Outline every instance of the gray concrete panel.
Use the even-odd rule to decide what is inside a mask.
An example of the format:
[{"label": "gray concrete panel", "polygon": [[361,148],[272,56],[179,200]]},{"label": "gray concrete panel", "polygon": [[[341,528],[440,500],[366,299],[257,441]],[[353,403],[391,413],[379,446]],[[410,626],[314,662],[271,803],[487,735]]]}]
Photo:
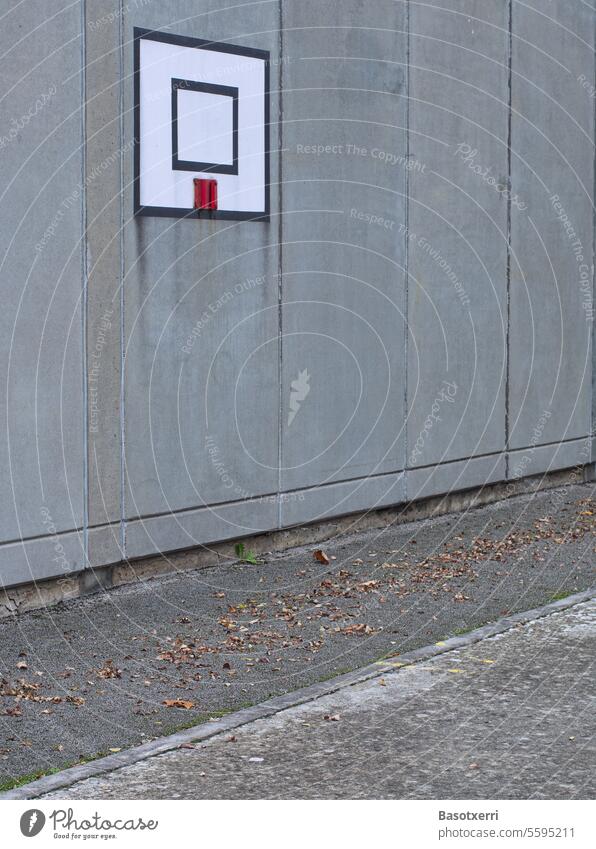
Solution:
[{"label": "gray concrete panel", "polygon": [[283,205],[282,422],[282,490],[291,489],[403,469],[405,366],[405,266],[404,236],[398,230],[405,220],[405,196],[407,165],[405,92],[407,49],[405,5],[384,1],[365,5],[354,0],[342,4],[339,22],[337,6],[296,0],[283,3],[284,42],[283,87]]},{"label": "gray concrete panel", "polygon": [[591,463],[592,440],[587,438],[548,445],[539,445],[510,452],[509,457],[509,476],[511,480],[560,469],[575,468]]},{"label": "gray concrete panel", "polygon": [[4,588],[52,578],[65,578],[74,572],[84,570],[86,563],[83,532],[73,531],[60,534],[11,543],[0,546],[0,583]]},{"label": "gray concrete panel", "polygon": [[[86,175],[87,371],[88,393],[88,515],[91,526],[121,520],[121,439],[120,416],[121,351],[120,337],[121,263],[121,158],[130,154],[130,143],[124,146],[120,136],[120,92],[121,88],[120,17],[118,0],[88,0],[85,11]],[[103,557],[102,551],[93,549],[97,534],[89,534],[89,553],[91,562]]]},{"label": "gray concrete panel", "polygon": [[512,250],[515,258],[511,270],[510,387],[510,446],[516,448],[532,444],[535,429],[544,416],[549,416],[538,438],[538,444],[587,435],[591,424],[591,339],[593,219],[594,102],[591,93],[594,82],[594,10],[585,4],[557,2],[548,5],[547,14],[541,2],[513,6],[512,77],[512,189],[528,209],[512,208]]},{"label": "gray concrete panel", "polygon": [[405,501],[405,477],[403,473],[397,473],[335,483],[288,493],[282,493],[280,497],[281,527],[323,520],[369,509],[373,510],[400,503]]},{"label": "gray concrete panel", "polygon": [[438,9],[412,3],[410,14],[410,154],[426,168],[410,172],[408,234],[409,277],[408,320],[410,329],[408,355],[408,465],[419,466],[502,450],[505,445],[505,395],[507,312],[506,279],[507,259],[507,201],[503,189],[507,186],[508,82],[508,3],[504,0],[487,4],[470,0],[450,0]]},{"label": "gray concrete panel", "polygon": [[253,501],[245,501],[181,512],[176,514],[137,520],[127,523],[125,533],[127,558],[140,557],[156,553],[196,547],[221,540],[253,535],[275,527],[278,514],[278,499],[274,496],[261,498]]},{"label": "gray concrete panel", "polygon": [[444,463],[431,467],[407,470],[406,475],[407,494],[408,500],[416,500],[442,494],[498,482],[506,479],[505,455],[492,455],[485,457],[476,457],[449,463]]},{"label": "gray concrete panel", "polygon": [[272,209],[271,222],[204,221],[161,218],[132,218],[132,153],[124,161],[125,272],[124,276],[126,517],[145,516],[276,492],[278,475],[278,247],[277,160],[278,7],[268,2],[241,8],[236,4],[214,2],[197,7],[193,2],[131,7],[125,17],[124,138],[132,137],[132,27],[137,26],[271,50],[271,90],[273,154],[271,158]]},{"label": "gray concrete panel", "polygon": [[0,395],[3,405],[0,450],[0,540],[10,541],[25,537],[48,535],[84,524],[83,392],[81,227],[82,219],[81,4],[52,0],[18,5],[4,13],[0,30],[0,75],[3,83],[0,104],[0,284],[3,292],[0,319]]}]

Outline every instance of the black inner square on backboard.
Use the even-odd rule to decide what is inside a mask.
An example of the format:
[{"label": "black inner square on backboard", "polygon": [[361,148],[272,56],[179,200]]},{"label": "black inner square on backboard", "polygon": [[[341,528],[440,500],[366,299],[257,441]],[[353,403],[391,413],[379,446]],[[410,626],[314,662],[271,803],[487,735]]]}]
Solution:
[{"label": "black inner square on backboard", "polygon": [[[172,169],[177,170],[184,170],[196,172],[207,172],[234,175],[238,175],[238,87],[233,87],[172,78]],[[233,160],[232,164],[226,164],[207,162],[201,162],[178,159],[178,94],[179,90],[188,91],[193,91],[232,98],[232,107],[233,123],[232,140]]]}]

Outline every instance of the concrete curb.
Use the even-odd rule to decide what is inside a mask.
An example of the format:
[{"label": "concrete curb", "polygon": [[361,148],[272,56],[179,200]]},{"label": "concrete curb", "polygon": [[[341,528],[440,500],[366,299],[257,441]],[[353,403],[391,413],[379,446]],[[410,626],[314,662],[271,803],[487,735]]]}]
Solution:
[{"label": "concrete curb", "polygon": [[396,673],[400,667],[410,665],[453,650],[459,649],[504,632],[512,628],[566,609],[596,597],[596,587],[534,609],[504,617],[461,636],[453,637],[385,660],[377,661],[353,672],[276,697],[254,706],[240,710],[220,719],[214,720],[88,763],[74,766],[54,775],[49,775],[22,786],[0,794],[0,800],[21,800],[38,798],[42,795],[71,785],[77,782],[131,765],[150,757],[174,750],[185,744],[203,741],[219,734],[231,731],[254,721],[266,718],[289,708],[326,696],[344,688],[381,676]]}]

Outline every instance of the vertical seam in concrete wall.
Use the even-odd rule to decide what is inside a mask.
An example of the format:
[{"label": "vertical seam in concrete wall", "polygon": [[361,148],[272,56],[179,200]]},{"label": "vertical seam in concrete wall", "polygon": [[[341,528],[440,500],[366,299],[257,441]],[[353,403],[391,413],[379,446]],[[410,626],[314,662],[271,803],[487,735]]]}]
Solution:
[{"label": "vertical seam in concrete wall", "polygon": [[277,522],[279,528],[282,524],[282,500],[281,496],[282,476],[283,395],[283,366],[282,362],[283,354],[283,323],[282,314],[283,292],[282,282],[283,276],[283,235],[282,184],[283,114],[282,94],[283,90],[283,52],[284,48],[283,29],[283,0],[279,0],[279,10],[278,23],[279,29],[278,40],[279,60],[278,83],[278,132],[277,136],[278,144],[278,337],[279,341],[278,372],[278,441]]},{"label": "vertical seam in concrete wall", "polygon": [[[593,114],[592,135],[593,153],[593,184],[592,207],[592,305],[593,312],[596,298],[596,277],[595,273],[596,255],[596,208],[595,204],[596,198],[596,97],[591,99],[594,107]],[[592,371],[590,417],[590,424],[589,431],[590,439],[594,438],[596,426],[596,323],[593,317],[592,322]],[[596,55],[596,16],[594,16],[593,25],[593,51]],[[590,453],[588,462],[596,460],[593,448],[590,444]],[[594,86],[596,91],[596,62],[594,72]]]},{"label": "vertical seam in concrete wall", "polygon": [[85,569],[89,563],[89,499],[90,495],[89,480],[88,392],[87,327],[88,292],[88,253],[87,230],[87,196],[86,169],[87,165],[86,146],[87,142],[86,129],[86,77],[87,73],[86,60],[86,0],[80,0],[81,44],[81,183],[82,187],[81,198],[81,247],[82,299],[81,311],[82,355],[83,430],[83,543]]},{"label": "vertical seam in concrete wall", "polygon": [[507,239],[506,278],[506,302],[505,373],[505,478],[509,479],[510,418],[510,336],[511,314],[511,250],[512,228],[512,208],[511,204],[512,184],[512,154],[511,150],[512,140],[512,58],[513,28],[513,0],[509,0],[508,17],[508,48],[507,52],[508,70],[507,149],[507,171],[509,191],[507,201]]},{"label": "vertical seam in concrete wall", "polygon": [[[404,501],[408,500],[408,476],[406,472],[408,465],[408,395],[409,359],[408,355],[409,345],[409,237],[410,180],[408,167],[405,171],[405,202],[404,263],[405,267],[404,282],[404,310],[405,322],[404,345],[404,459],[403,463],[404,475]],[[406,33],[405,82],[406,110],[405,121],[406,137],[405,144],[406,162],[409,162],[410,150],[410,0],[407,0],[405,9],[406,17],[405,25]]]},{"label": "vertical seam in concrete wall", "polygon": [[124,324],[124,276],[125,270],[124,237],[125,210],[124,205],[125,190],[124,183],[124,165],[122,153],[124,149],[124,33],[124,12],[122,0],[119,2],[119,61],[120,73],[118,106],[119,110],[120,176],[120,234],[119,238],[120,260],[120,285],[119,290],[120,312],[120,439],[120,544],[122,557],[126,557],[125,522],[125,459],[124,448],[125,432],[124,421],[125,417],[124,398],[124,341],[125,337]]}]

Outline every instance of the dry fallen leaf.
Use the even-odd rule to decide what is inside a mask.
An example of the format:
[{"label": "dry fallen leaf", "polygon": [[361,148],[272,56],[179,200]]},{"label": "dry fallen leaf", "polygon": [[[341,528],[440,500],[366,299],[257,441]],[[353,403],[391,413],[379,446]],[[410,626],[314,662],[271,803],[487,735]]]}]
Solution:
[{"label": "dry fallen leaf", "polygon": [[340,714],[331,714],[333,715],[326,714],[328,715],[324,715],[323,719],[327,721],[340,721],[341,717],[340,718]]},{"label": "dry fallen leaf", "polygon": [[28,663],[24,660],[22,660],[16,663],[17,668],[21,670],[26,670],[28,667]]},{"label": "dry fallen leaf", "polygon": [[367,624],[361,623],[357,623],[359,624],[354,624],[340,630],[341,633],[348,635],[356,634],[357,635],[365,635],[373,633],[373,628]]},{"label": "dry fallen leaf", "polygon": [[168,699],[163,701],[163,704],[168,707],[172,707],[177,708],[188,710],[194,708],[194,702],[188,700],[178,699]]},{"label": "dry fallen leaf", "polygon": [[102,668],[97,671],[97,675],[101,678],[105,679],[112,678],[121,678],[122,672],[114,666],[113,660],[109,659],[105,661],[105,662]]},{"label": "dry fallen leaf", "polygon": [[326,565],[330,563],[330,559],[326,553],[320,549],[318,549],[313,552],[314,559]]}]

